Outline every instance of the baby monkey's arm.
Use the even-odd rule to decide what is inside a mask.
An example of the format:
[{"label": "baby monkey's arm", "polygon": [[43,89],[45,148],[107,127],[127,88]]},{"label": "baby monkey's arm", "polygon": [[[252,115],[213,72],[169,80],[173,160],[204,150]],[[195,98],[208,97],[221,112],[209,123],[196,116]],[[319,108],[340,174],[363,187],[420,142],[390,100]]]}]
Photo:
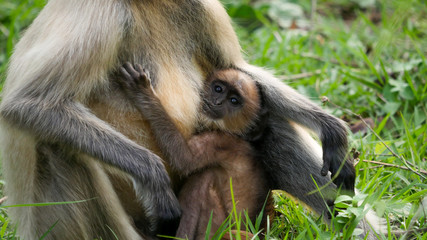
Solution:
[{"label": "baby monkey's arm", "polygon": [[151,81],[149,77],[149,73],[144,70],[141,65],[137,64],[134,66],[127,62],[122,66],[120,70],[124,78],[118,78],[120,84],[127,97],[138,110],[149,122],[155,138],[161,150],[173,168],[177,170],[180,174],[187,175],[196,170],[214,164],[218,160],[213,153],[223,148],[225,140],[214,133],[210,133],[193,136],[188,143],[176,127],[156,96],[151,85]]}]

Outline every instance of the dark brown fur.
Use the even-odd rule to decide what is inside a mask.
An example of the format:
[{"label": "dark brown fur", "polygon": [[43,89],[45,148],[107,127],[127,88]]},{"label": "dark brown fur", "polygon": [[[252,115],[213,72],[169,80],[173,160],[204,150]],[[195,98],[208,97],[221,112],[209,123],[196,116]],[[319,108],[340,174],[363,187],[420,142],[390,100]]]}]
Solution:
[{"label": "dark brown fur", "polygon": [[[205,124],[211,123],[213,128],[220,129],[201,133],[193,136],[187,142],[182,136],[162,107],[153,90],[147,74],[140,65],[136,65],[136,69],[127,62],[122,69],[125,79],[120,82],[126,94],[145,118],[149,120],[157,142],[162,150],[174,164],[180,174],[184,176],[189,176],[179,195],[179,199],[183,213],[177,233],[177,237],[192,239],[203,239],[212,212],[211,232],[210,237],[212,236],[231,212],[233,207],[230,184],[232,178],[233,193],[237,203],[237,212],[247,210],[251,219],[255,221],[255,215],[259,213],[267,196],[268,188],[262,167],[256,159],[256,154],[248,141],[243,140],[244,135],[249,134],[249,130],[263,126],[254,126],[261,109],[261,101],[256,84],[249,76],[237,70],[229,69],[216,72],[209,77],[202,94],[204,101],[201,107],[205,117]],[[228,130],[224,132],[218,130]]]}]

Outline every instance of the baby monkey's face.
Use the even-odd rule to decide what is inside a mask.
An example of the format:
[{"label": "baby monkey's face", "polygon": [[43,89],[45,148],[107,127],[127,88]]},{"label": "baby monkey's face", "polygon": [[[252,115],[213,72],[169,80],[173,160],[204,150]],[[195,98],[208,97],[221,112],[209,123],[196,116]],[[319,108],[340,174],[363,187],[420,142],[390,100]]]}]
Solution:
[{"label": "baby monkey's face", "polygon": [[204,97],[203,110],[208,117],[214,120],[223,119],[224,117],[231,116],[237,114],[243,107],[245,102],[241,89],[235,87],[230,79],[225,79],[216,78],[206,86],[205,91]]},{"label": "baby monkey's face", "polygon": [[224,70],[217,71],[207,79],[202,98],[203,100],[202,109],[207,118],[213,121],[219,128],[229,132],[238,133],[243,133],[252,125],[257,118],[257,115],[260,108],[260,97],[257,85],[253,79],[248,75],[236,69],[226,69]]}]

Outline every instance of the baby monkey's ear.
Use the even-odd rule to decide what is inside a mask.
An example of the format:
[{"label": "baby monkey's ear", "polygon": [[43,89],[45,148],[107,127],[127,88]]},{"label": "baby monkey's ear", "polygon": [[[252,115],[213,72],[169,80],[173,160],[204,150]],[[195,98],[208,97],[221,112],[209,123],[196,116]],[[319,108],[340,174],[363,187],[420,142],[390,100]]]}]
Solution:
[{"label": "baby monkey's ear", "polygon": [[265,96],[264,92],[265,90],[260,83],[256,81],[256,86],[258,91],[260,103],[260,109],[258,115],[258,119],[264,122],[266,121],[269,110],[265,103]]},{"label": "baby monkey's ear", "polygon": [[265,108],[260,110],[261,111],[259,116],[255,123],[244,136],[243,136],[246,141],[251,142],[255,142],[262,139],[264,133],[268,126],[269,113]]},{"label": "baby monkey's ear", "polygon": [[260,101],[260,108],[257,114],[257,118],[254,124],[245,135],[246,136],[243,136],[246,141],[251,142],[255,142],[262,139],[262,137],[268,125],[269,113],[268,109],[265,105],[263,90],[262,86],[257,82],[256,81],[256,85],[258,90]]}]

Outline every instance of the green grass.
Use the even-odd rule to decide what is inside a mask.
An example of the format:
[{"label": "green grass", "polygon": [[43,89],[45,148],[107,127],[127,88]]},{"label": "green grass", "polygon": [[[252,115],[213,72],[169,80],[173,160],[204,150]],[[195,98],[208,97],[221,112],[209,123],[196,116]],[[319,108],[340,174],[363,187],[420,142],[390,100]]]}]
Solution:
[{"label": "green grass", "polygon": [[[349,207],[333,219],[335,229],[324,225],[316,217],[309,214],[305,209],[291,201],[278,197],[278,209],[281,215],[272,228],[280,228],[278,238],[323,239],[348,238],[359,231],[354,231],[356,220],[364,214],[362,207],[355,207],[352,202],[363,201],[362,205],[369,204],[382,216],[386,218],[391,227],[402,230],[427,228],[426,215],[427,183],[426,178],[427,118],[427,62],[425,56],[427,52],[427,6],[425,1],[376,1],[367,8],[362,8],[353,1],[318,1],[314,24],[310,24],[311,2],[307,1],[296,1],[305,14],[293,18],[306,20],[309,24],[309,28],[302,27],[291,30],[278,26],[271,8],[279,8],[284,1],[271,1],[270,5],[248,5],[247,1],[228,3],[229,12],[237,23],[236,27],[249,62],[272,69],[290,85],[313,100],[321,103],[321,97],[326,96],[330,102],[324,109],[347,121],[350,125],[360,122],[360,116],[373,122],[373,131],[365,128],[365,133],[355,133],[350,136],[351,147],[356,151],[357,188],[362,192],[351,201],[340,205]],[[417,236],[421,239],[427,239],[427,233]],[[415,172],[424,170],[424,174]],[[424,198],[424,207],[420,204]]]},{"label": "green grass", "polygon": [[[427,181],[425,172],[427,168],[426,152],[427,146],[427,3],[423,0],[381,0],[371,1],[317,0],[315,21],[310,22],[311,4],[309,0],[293,1],[302,12],[292,11],[292,18],[287,11],[278,11],[286,0],[273,0],[266,4],[255,4],[248,0],[223,1],[232,17],[247,59],[250,63],[271,69],[288,84],[321,105],[321,97],[325,96],[330,100],[323,108],[352,125],[360,123],[360,117],[372,123],[372,130],[364,127],[364,131],[349,135],[354,154],[357,174],[357,187],[361,192],[352,199],[346,198],[339,200],[338,204],[345,208],[332,221],[332,227],[322,223],[319,218],[300,205],[280,194],[275,195],[278,217],[269,224],[268,239],[341,239],[356,238],[358,231],[355,224],[364,214],[363,205],[369,205],[385,218],[389,229],[407,230],[427,228]],[[4,76],[7,61],[20,34],[36,15],[44,1],[19,1],[5,0],[0,3],[0,75]],[[0,221],[0,238],[15,239],[14,229],[9,226],[5,211],[1,208]],[[282,19],[295,19],[292,31]],[[427,239],[426,231],[415,234],[414,239]],[[231,221],[245,221],[245,216],[230,216]],[[377,236],[382,239],[404,239],[392,234],[388,237]],[[361,202],[363,206],[357,206],[356,202]],[[257,232],[258,228],[254,227],[252,231]]]}]

